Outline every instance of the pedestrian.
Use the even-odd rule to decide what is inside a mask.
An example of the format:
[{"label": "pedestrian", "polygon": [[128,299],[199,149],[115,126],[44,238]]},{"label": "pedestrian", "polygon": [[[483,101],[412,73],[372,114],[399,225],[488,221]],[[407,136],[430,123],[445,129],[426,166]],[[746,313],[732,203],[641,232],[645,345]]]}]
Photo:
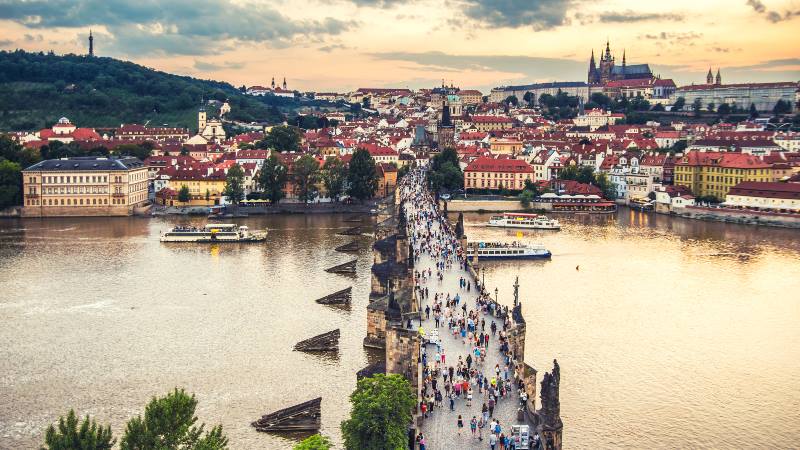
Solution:
[{"label": "pedestrian", "polygon": [[416,443],[417,442],[419,446],[419,450],[425,450],[426,446],[426,441],[424,436],[421,432],[417,435],[416,439]]},{"label": "pedestrian", "polygon": [[459,415],[457,420],[458,434],[460,437],[461,433],[461,432],[464,426],[462,417],[463,416]]},{"label": "pedestrian", "polygon": [[491,450],[495,450],[496,445],[497,441],[497,435],[492,432],[490,433],[489,440],[490,448]]},{"label": "pedestrian", "polygon": [[477,428],[477,421],[478,423],[476,416],[473,416],[470,422],[470,426],[472,435],[474,437],[476,436]]},{"label": "pedestrian", "polygon": [[453,393],[451,393],[449,397],[450,403],[450,410],[453,411],[454,411],[454,404],[455,394]]}]

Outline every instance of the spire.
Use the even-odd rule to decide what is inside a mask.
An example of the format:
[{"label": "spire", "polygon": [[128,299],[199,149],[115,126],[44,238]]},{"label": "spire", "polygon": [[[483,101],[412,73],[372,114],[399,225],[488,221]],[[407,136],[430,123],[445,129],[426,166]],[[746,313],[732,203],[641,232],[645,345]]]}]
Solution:
[{"label": "spire", "polygon": [[710,66],[706,77],[706,84],[711,85],[712,85],[714,81],[713,74]]},{"label": "spire", "polygon": [[610,43],[609,42],[607,38],[607,43],[604,58],[605,60],[610,61],[611,59]]},{"label": "spire", "polygon": [[626,51],[624,48],[623,53],[623,57],[622,62],[623,68],[626,64]]},{"label": "spire", "polygon": [[717,85],[721,85],[722,83],[722,82],[720,70],[718,67],[718,69],[715,80],[715,84]]},{"label": "spire", "polygon": [[442,117],[442,121],[441,125],[444,126],[450,126],[452,125],[449,106],[447,105],[445,101],[442,102],[443,112]]},{"label": "spire", "polygon": [[271,83],[271,88],[274,89],[275,89],[276,85],[275,84],[275,79],[273,75]]},{"label": "spire", "polygon": [[88,55],[91,57],[94,56],[93,41],[93,37],[91,29],[90,28],[89,38],[88,36],[89,46],[89,51]]},{"label": "spire", "polygon": [[287,84],[285,76],[283,79],[283,83],[282,86],[283,90],[287,90]]}]

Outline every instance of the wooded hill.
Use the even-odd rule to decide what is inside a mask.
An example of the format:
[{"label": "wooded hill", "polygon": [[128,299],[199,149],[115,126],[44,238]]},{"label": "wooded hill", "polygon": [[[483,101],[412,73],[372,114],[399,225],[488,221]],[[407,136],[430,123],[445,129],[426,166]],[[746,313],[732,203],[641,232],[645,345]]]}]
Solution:
[{"label": "wooded hill", "polygon": [[79,126],[92,127],[116,127],[123,123],[144,123],[149,120],[152,126],[167,124],[195,129],[197,122],[197,111],[202,99],[228,101],[233,110],[225,117],[230,120],[249,122],[255,121],[277,123],[284,121],[284,115],[275,107],[266,104],[264,100],[246,96],[238,89],[228,83],[175,75],[151,69],[134,63],[106,57],[91,57],[83,55],[56,55],[52,53],[32,53],[19,50],[11,52],[0,51],[0,131],[19,130],[33,130],[51,126],[63,115]]}]

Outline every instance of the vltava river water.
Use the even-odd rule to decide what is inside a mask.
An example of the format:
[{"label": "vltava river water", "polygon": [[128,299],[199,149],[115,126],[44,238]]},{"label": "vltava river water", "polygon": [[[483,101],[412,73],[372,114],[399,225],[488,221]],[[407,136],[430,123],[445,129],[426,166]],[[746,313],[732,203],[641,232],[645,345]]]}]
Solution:
[{"label": "vltava river water", "polygon": [[[338,427],[349,411],[347,397],[355,385],[355,374],[370,358],[362,349],[371,260],[370,237],[362,236],[357,278],[328,274],[324,269],[352,258],[332,249],[351,240],[335,233],[351,225],[337,216],[283,216],[236,219],[254,229],[270,228],[267,244],[220,246],[159,244],[158,233],[176,223],[203,224],[204,219],[72,219],[0,221],[0,448],[36,448],[42,441],[43,429],[71,408],[110,424],[119,437],[129,417],[142,413],[147,400],[179,386],[198,395],[200,421],[223,424],[234,448],[289,448],[293,440],[256,432],[248,424],[262,414],[318,396],[323,396],[323,432],[340,442]],[[527,360],[542,372],[557,358],[562,368],[561,398],[565,448],[792,448],[800,441],[800,232],[692,221],[623,211],[614,216],[561,217],[566,227],[560,232],[523,232],[520,239],[545,243],[554,255],[549,262],[505,262],[485,264],[487,284],[498,287],[501,302],[511,303],[511,283],[518,274],[528,327]],[[336,328],[342,328],[339,358],[331,359],[291,351],[296,341]],[[514,241],[518,232],[481,227],[489,215],[467,215],[467,232],[471,239]],[[315,304],[314,299],[351,285],[354,293],[352,310],[339,310]]]}]

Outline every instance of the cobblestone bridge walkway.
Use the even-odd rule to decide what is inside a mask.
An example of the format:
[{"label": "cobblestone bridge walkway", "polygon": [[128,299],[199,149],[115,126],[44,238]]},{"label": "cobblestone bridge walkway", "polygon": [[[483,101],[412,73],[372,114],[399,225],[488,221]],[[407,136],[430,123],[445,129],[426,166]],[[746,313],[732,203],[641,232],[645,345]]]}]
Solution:
[{"label": "cobblestone bridge walkway", "polygon": [[[426,279],[418,279],[418,286],[429,291],[426,299],[420,298],[420,309],[422,313],[421,325],[415,321],[414,328],[421,326],[427,338],[437,333],[445,360],[442,368],[456,367],[460,358],[465,361],[473,347],[458,334],[454,336],[447,325],[447,318],[443,318],[437,329],[433,312],[435,295],[453,298],[458,294],[461,302],[453,309],[460,314],[466,301],[467,311],[478,309],[478,317],[485,320],[485,331],[490,337],[484,362],[476,361],[471,364],[489,380],[496,376],[495,366],[499,365],[500,377],[504,377],[503,369],[507,366],[505,356],[501,353],[499,336],[502,329],[502,319],[480,311],[477,305],[478,291],[470,274],[456,262],[443,270],[443,280],[437,278],[437,263],[446,260],[440,255],[431,256],[431,252],[419,251],[425,240],[417,238],[415,244],[415,270],[422,273],[430,270],[431,276]],[[473,399],[469,407],[466,395],[454,398],[454,410],[450,411],[450,401],[446,396],[439,406],[428,412],[421,429],[426,441],[426,450],[463,449],[490,449],[488,423],[473,436],[469,424],[473,417],[481,419],[483,405],[489,403],[488,389],[479,392],[477,378],[470,378],[469,382],[473,392]],[[502,433],[508,436],[512,424],[516,423],[516,412],[519,405],[519,393],[514,386],[505,396],[499,398],[490,418],[499,421]],[[419,233],[426,237],[428,232],[435,237],[443,229],[437,217],[430,220],[409,220],[410,236]],[[426,210],[433,214],[432,204],[427,195],[418,194],[405,203],[409,217],[413,217],[416,212]],[[437,352],[437,345],[429,344],[425,347],[427,366],[431,367]],[[450,241],[448,235],[426,240],[434,246],[446,247]],[[440,374],[437,378],[437,388],[444,394],[444,381]],[[462,277],[472,285],[470,291],[459,286]],[[513,369],[509,363],[508,378],[513,386]],[[457,424],[459,415],[461,415],[464,427],[459,431]],[[491,323],[496,322],[497,333],[492,336]],[[481,334],[481,326],[479,321],[476,325],[476,333]],[[426,307],[431,308],[430,316],[426,318]],[[428,383],[428,394],[432,392],[431,383]],[[417,183],[416,188],[422,190],[421,186]]]}]

